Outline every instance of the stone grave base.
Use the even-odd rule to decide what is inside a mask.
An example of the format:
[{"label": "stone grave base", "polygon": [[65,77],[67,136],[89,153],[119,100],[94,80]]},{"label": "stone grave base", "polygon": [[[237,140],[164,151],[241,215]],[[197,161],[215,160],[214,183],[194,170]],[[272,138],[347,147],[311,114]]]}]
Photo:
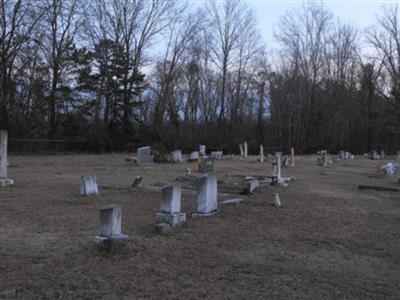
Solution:
[{"label": "stone grave base", "polygon": [[4,187],[13,185],[14,183],[14,181],[10,179],[0,179],[0,187]]},{"label": "stone grave base", "polygon": [[127,243],[128,237],[129,236],[121,234],[119,235],[114,235],[106,237],[107,236],[95,236],[95,243],[97,247],[101,249],[104,248],[108,248],[114,246],[123,246]]},{"label": "stone grave base", "polygon": [[216,214],[221,210],[218,209],[211,212],[207,213],[202,213],[196,212],[198,213],[192,213],[192,218],[201,217],[207,217],[212,216]]},{"label": "stone grave base", "polygon": [[156,215],[156,223],[158,224],[165,223],[171,225],[172,227],[185,223],[186,219],[186,214],[181,212],[177,213],[169,213],[157,212]]}]

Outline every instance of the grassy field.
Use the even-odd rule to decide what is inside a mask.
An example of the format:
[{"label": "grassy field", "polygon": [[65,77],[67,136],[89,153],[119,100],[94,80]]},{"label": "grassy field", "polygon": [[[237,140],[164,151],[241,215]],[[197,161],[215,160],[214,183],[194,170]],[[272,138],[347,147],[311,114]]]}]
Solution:
[{"label": "grassy field", "polygon": [[[325,167],[316,166],[316,156],[299,156],[295,168],[283,168],[283,175],[297,177],[288,187],[262,186],[254,195],[246,196],[240,205],[223,207],[218,215],[207,218],[188,218],[186,224],[167,235],[156,235],[154,231],[155,214],[160,205],[160,195],[129,188],[136,175],[144,175],[144,185],[183,176],[188,167],[195,169],[195,164],[162,164],[149,168],[136,167],[125,160],[126,155],[21,156],[10,156],[9,178],[16,180],[14,186],[0,189],[0,299],[218,299],[400,299],[400,192],[359,191],[358,184],[369,184],[400,188],[397,182],[398,175],[391,178],[380,177],[379,167],[384,161],[371,161],[361,157]],[[123,233],[130,235],[126,248],[110,253],[98,251],[94,245],[94,237],[98,232],[98,211],[102,204],[121,202],[123,213]],[[216,163],[217,177],[222,180],[224,175],[271,175],[271,163],[256,163],[256,157],[228,157]],[[95,172],[101,193],[98,197],[82,198],[79,193],[80,175]],[[189,214],[195,210],[194,195],[183,195],[182,210]],[[274,192],[279,192],[284,207],[276,208],[272,205]]]}]

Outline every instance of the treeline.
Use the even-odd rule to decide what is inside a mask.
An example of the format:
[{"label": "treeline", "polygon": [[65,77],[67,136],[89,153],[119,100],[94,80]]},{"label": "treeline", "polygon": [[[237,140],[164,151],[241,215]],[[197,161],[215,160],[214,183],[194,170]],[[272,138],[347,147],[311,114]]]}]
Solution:
[{"label": "treeline", "polygon": [[285,149],[293,147],[305,153],[327,148],[333,151],[344,149],[358,153],[375,148],[393,150],[400,146],[400,14],[396,5],[383,8],[375,26],[362,30],[336,20],[322,4],[308,2],[282,16],[275,33],[279,49],[269,49],[263,44],[252,9],[243,1],[211,1],[195,5],[191,2],[160,0],[0,0],[0,126],[9,130],[11,138],[82,141],[96,151],[129,151],[140,145],[151,145],[160,151],[196,148],[200,143],[215,148],[238,152],[238,144],[246,140],[255,152],[259,144]]}]

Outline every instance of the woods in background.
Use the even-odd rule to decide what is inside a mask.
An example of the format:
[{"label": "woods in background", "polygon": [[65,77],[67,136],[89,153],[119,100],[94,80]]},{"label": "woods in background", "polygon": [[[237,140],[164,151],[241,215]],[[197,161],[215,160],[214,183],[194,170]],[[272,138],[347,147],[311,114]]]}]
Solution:
[{"label": "woods in background", "polygon": [[375,26],[362,30],[335,20],[332,14],[319,3],[306,3],[282,16],[275,33],[279,48],[267,50],[259,34],[254,13],[245,1],[211,1],[197,5],[180,1],[154,0],[36,0],[0,0],[0,127],[8,129],[11,138],[82,140],[90,144],[94,151],[133,151],[138,145],[150,144],[160,151],[168,151],[174,148],[188,149],[203,144],[237,153],[239,144],[246,139],[254,150],[261,144],[286,149],[293,147],[305,153],[327,148],[333,151],[345,149],[359,154],[379,147],[389,151],[400,147],[400,14],[397,5],[383,8]]}]

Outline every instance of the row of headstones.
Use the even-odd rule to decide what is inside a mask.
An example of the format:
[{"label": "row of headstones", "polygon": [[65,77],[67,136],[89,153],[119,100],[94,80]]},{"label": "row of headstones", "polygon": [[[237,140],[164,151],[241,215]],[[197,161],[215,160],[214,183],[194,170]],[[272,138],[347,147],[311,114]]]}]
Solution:
[{"label": "row of headstones", "polygon": [[[186,213],[181,212],[181,201],[182,189],[180,185],[175,184],[164,187],[161,191],[161,204],[160,211],[156,213],[156,230],[162,230],[182,224],[186,221]],[[122,215],[120,204],[112,204],[104,206],[100,210],[99,218],[100,224],[100,234],[94,238],[96,243],[100,246],[116,242],[122,242],[126,240],[128,236],[122,233],[121,225]],[[192,217],[210,216],[218,212],[217,191],[217,179],[215,175],[208,175],[200,179],[200,183],[196,198],[197,208],[197,212],[192,214]]]},{"label": "row of headstones", "polygon": [[8,136],[8,132],[4,130],[0,130],[0,187],[9,186],[14,184],[14,181],[8,178],[8,160],[7,156]]},{"label": "row of headstones", "polygon": [[[153,163],[151,156],[151,148],[148,146],[144,147],[137,148],[137,155],[136,160],[137,164],[141,166],[145,166]],[[188,161],[198,161],[202,157],[206,156],[206,145],[199,145],[199,151],[194,151],[190,153]],[[177,163],[183,162],[182,151],[180,150],[175,150],[171,152],[171,161]],[[214,151],[210,153],[210,157],[214,159],[221,159],[223,155],[223,151]]]}]

